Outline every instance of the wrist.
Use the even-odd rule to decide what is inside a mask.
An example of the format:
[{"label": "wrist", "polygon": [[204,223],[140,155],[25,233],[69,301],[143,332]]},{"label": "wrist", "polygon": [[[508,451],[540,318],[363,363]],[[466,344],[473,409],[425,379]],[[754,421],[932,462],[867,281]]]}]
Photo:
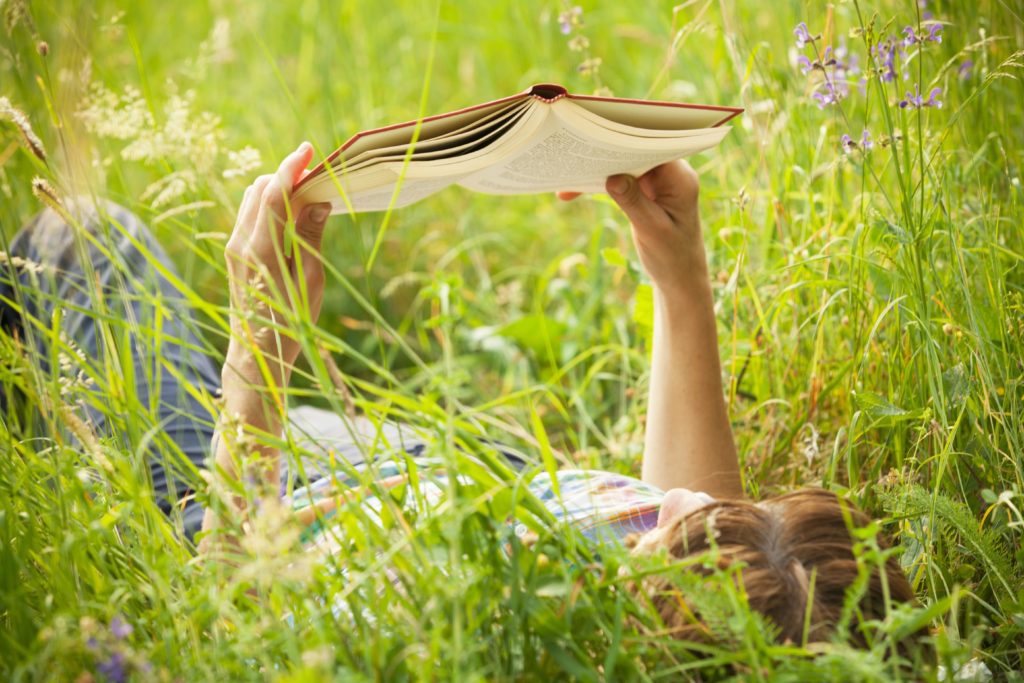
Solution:
[{"label": "wrist", "polygon": [[252,350],[247,345],[236,343],[233,339],[229,344],[221,372],[222,386],[243,385],[257,389],[269,387],[286,387],[290,379],[291,365],[282,361],[279,357]]},{"label": "wrist", "polygon": [[712,305],[713,301],[711,283],[706,264],[702,259],[691,268],[679,273],[678,276],[668,281],[653,281],[654,304],[665,314],[685,313],[696,307]]}]

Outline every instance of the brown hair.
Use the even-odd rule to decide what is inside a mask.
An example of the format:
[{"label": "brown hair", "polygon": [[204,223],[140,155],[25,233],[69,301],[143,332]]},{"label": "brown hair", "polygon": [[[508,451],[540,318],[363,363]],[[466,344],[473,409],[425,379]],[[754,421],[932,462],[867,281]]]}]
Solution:
[{"label": "brown hair", "polygon": [[[757,503],[742,501],[720,501],[682,516],[632,541],[634,554],[652,552],[664,547],[672,557],[681,559],[699,556],[716,547],[720,569],[740,561],[742,585],[750,606],[769,618],[780,629],[779,640],[803,643],[806,614],[810,608],[807,642],[828,641],[839,623],[849,587],[858,579],[858,565],[851,530],[867,526],[871,519],[853,504],[824,489],[806,489]],[[865,648],[867,643],[858,621],[885,618],[887,592],[892,604],[914,601],[914,593],[895,556],[887,558],[882,572],[874,566],[850,624],[850,643]],[[679,638],[687,640],[706,640],[707,629],[681,600],[681,596],[667,575],[655,575],[644,580],[643,589],[668,628]],[[689,570],[709,576],[715,569],[696,562]],[[878,538],[879,548],[889,547],[884,538]],[[813,595],[813,603],[808,607],[808,596]]]}]

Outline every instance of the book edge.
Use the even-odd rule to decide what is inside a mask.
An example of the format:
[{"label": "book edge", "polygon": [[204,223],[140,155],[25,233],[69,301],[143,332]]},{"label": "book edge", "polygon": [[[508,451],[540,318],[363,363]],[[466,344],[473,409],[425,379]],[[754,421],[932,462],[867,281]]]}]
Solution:
[{"label": "book edge", "polygon": [[439,114],[428,116],[421,119],[414,119],[399,123],[358,132],[350,138],[315,167],[295,185],[294,190],[298,190],[305,184],[307,180],[319,174],[327,164],[331,162],[360,139],[369,135],[398,129],[432,121],[443,119],[480,109],[504,103],[509,103],[522,98],[529,97],[531,93],[527,91],[495,100]]},{"label": "book edge", "polygon": [[538,83],[520,93],[452,111],[358,132],[307,173],[294,187],[294,191],[298,191],[310,179],[318,176],[326,166],[357,141],[366,136],[445,118],[527,97],[549,104],[561,99],[618,102],[650,106],[664,106],[688,109],[719,111],[729,114],[711,127],[720,127],[743,112],[743,108],[714,105],[707,105],[629,98],[606,97],[591,95],[574,95],[561,85],[548,83]]}]

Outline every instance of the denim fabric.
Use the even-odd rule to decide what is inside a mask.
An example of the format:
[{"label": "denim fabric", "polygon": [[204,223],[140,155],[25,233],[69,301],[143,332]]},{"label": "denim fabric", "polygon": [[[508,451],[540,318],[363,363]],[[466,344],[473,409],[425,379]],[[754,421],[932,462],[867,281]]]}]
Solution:
[{"label": "denim fabric", "polygon": [[[164,273],[177,278],[175,267],[144,223],[128,210],[113,203],[82,200],[68,204],[74,219],[70,224],[52,210],[43,211],[14,236],[0,270],[0,323],[8,334],[16,335],[42,371],[50,372],[50,345],[47,334],[58,306],[61,310],[60,330],[80,348],[84,361],[98,368],[114,359],[114,370],[97,374],[117,386],[94,386],[92,400],[84,401],[83,414],[99,436],[113,438],[115,444],[131,454],[146,444],[144,454],[161,510],[169,513],[176,507],[182,511],[184,531],[190,538],[201,525],[202,509],[189,495],[199,482],[196,472],[208,454],[216,420],[207,407],[186,388],[208,398],[220,391],[219,363],[207,352],[185,299]],[[132,420],[123,419],[109,397],[113,394],[130,396],[124,408],[133,411]],[[16,267],[17,256],[42,268]],[[146,425],[142,439],[135,427]],[[0,396],[0,406],[6,408],[7,397]]]},{"label": "denim fabric", "polygon": [[[207,407],[220,388],[220,364],[205,347],[191,308],[171,280],[180,278],[172,262],[144,223],[128,210],[113,203],[80,201],[71,207],[75,220],[70,224],[50,209],[39,214],[14,237],[0,269],[0,324],[7,333],[18,337],[42,372],[50,372],[50,344],[43,330],[50,329],[56,309],[61,308],[61,331],[80,348],[85,363],[91,364],[107,384],[94,386],[92,400],[83,405],[84,414],[99,436],[111,438],[121,451],[132,454],[145,444],[144,454],[161,510],[173,516],[180,510],[185,535],[191,539],[200,527],[204,510],[190,494],[202,483],[197,474],[210,452],[217,418]],[[392,424],[374,425],[364,418],[345,417],[306,405],[289,411],[290,428],[303,459],[290,452],[282,458],[282,491],[314,482],[330,473],[332,458],[340,456],[353,465],[363,464],[369,451],[375,458],[402,451],[417,456],[428,442],[408,426]],[[513,469],[520,470],[528,463],[522,455],[499,443],[490,443]],[[111,394],[133,396],[134,415],[127,421],[111,403]],[[113,371],[103,366],[105,358],[131,360]],[[41,273],[15,264],[17,257],[41,266]],[[7,399],[0,390],[0,415],[6,415]],[[144,435],[130,428],[144,423]]]}]

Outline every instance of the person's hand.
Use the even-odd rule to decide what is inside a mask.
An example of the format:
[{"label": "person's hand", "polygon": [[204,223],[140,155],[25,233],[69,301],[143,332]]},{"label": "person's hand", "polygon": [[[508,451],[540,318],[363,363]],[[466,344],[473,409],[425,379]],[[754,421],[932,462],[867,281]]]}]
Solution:
[{"label": "person's hand", "polygon": [[[689,288],[697,278],[707,279],[707,269],[702,241],[698,207],[699,181],[693,169],[684,161],[675,161],[658,166],[637,178],[626,175],[611,176],[607,179],[606,190],[631,222],[633,238],[641,263],[657,288],[666,296],[673,297]],[[556,195],[565,201],[575,198],[580,193],[560,192]]]},{"label": "person's hand", "polygon": [[245,192],[234,228],[225,250],[231,297],[231,337],[225,369],[230,367],[246,381],[257,382],[262,375],[262,360],[276,383],[286,384],[299,351],[299,344],[286,328],[287,320],[284,311],[300,312],[304,306],[312,323],[318,318],[323,297],[324,271],[319,254],[323,230],[331,208],[330,203],[302,205],[291,202],[292,188],[305,174],[313,153],[312,145],[305,141],[282,161],[275,174],[259,176]]}]

